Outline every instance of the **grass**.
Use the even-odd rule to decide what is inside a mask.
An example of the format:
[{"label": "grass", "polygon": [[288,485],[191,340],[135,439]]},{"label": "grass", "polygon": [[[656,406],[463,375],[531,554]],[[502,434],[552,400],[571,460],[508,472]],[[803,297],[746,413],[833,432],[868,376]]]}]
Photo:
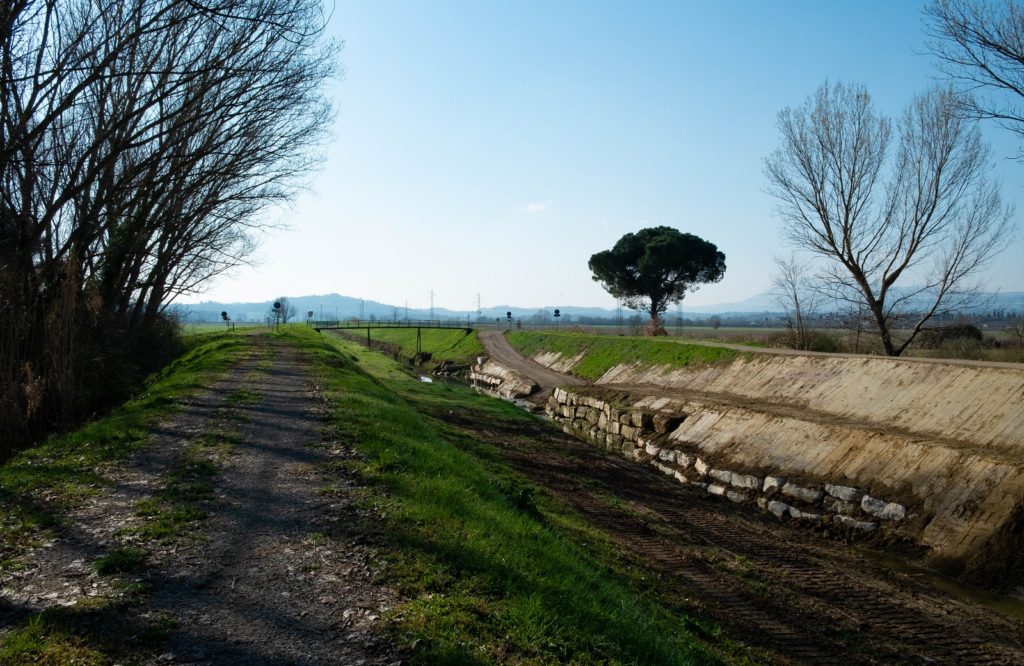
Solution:
[{"label": "grass", "polygon": [[105,417],[90,423],[75,432],[52,437],[42,444],[18,454],[0,466],[0,560],[8,560],[36,543],[43,531],[60,523],[62,515],[108,484],[102,473],[102,465],[126,457],[144,445],[147,431],[150,426],[173,411],[181,397],[198,392],[231,368],[251,347],[245,336],[220,333],[202,336],[194,340],[192,349],[159,372],[150,377],[140,394]]},{"label": "grass", "polygon": [[141,548],[131,547],[125,547],[112,550],[94,562],[93,567],[98,574],[105,575],[135,571],[141,568],[146,563],[147,552]]},{"label": "grass", "polygon": [[547,352],[560,353],[564,359],[574,357],[582,353],[582,358],[571,370],[572,374],[590,380],[596,380],[613,367],[620,364],[637,362],[651,366],[683,367],[698,364],[728,363],[746,354],[734,350],[703,345],[692,345],[664,338],[604,336],[576,333],[532,332],[514,331],[506,334],[510,344],[528,357]]},{"label": "grass", "polygon": [[[448,361],[459,363],[470,363],[478,356],[484,354],[484,349],[479,341],[475,330],[468,331],[457,329],[435,329],[423,328],[421,332],[421,351],[430,355],[430,359],[435,362]],[[371,329],[371,339],[376,342],[384,342],[398,347],[402,356],[412,358],[416,353],[416,330],[401,328]]]},{"label": "grass", "polygon": [[496,424],[533,418],[506,403],[481,396],[460,385],[420,383],[388,358],[340,340],[293,329],[285,335],[302,346],[323,383],[336,429],[367,458],[354,468],[373,492],[365,502],[386,518],[366,521],[389,546],[385,575],[409,600],[390,614],[391,625],[416,664],[542,663],[613,664],[636,663],[683,664],[714,662],[715,647],[698,638],[698,622],[653,600],[600,554],[610,548],[584,526],[583,521],[509,471],[489,442],[460,437],[433,415],[468,409]]}]

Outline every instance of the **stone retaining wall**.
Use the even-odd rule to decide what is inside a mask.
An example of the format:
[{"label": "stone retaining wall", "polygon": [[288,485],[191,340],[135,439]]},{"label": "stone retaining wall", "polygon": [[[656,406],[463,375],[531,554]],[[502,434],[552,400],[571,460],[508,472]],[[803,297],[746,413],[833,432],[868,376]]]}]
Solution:
[{"label": "stone retaining wall", "polygon": [[525,398],[539,391],[539,386],[530,379],[503,365],[486,357],[479,357],[476,362],[469,370],[466,377],[471,385],[495,396],[510,400]]},{"label": "stone retaining wall", "polygon": [[778,517],[818,524],[830,523],[837,526],[869,533],[884,524],[897,525],[916,518],[903,504],[870,495],[866,489],[826,481],[813,484],[802,484],[788,480],[782,470],[748,473],[718,465],[702,455],[699,449],[672,439],[672,434],[688,419],[686,414],[618,407],[599,398],[559,388],[554,390],[547,404],[547,414],[562,425],[565,432],[641,463],[649,464],[680,482],[696,487],[710,494],[724,497],[733,502],[755,506]]}]

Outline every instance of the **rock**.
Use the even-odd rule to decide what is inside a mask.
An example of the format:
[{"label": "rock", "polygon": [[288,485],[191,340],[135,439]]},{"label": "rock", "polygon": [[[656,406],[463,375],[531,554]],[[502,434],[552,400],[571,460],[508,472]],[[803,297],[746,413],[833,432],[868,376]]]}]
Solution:
[{"label": "rock", "polygon": [[688,468],[693,464],[695,460],[694,456],[682,452],[676,451],[676,464],[684,468]]},{"label": "rock", "polygon": [[782,488],[786,482],[785,478],[774,476],[766,476],[764,482],[762,490],[765,493],[777,490]]},{"label": "rock", "polygon": [[659,412],[652,417],[652,426],[655,431],[660,434],[666,434],[676,429],[686,418],[684,415],[673,415]]},{"label": "rock", "polygon": [[819,523],[823,521],[824,517],[820,514],[810,512],[806,512],[791,506],[789,509],[789,515],[795,519]]},{"label": "rock", "polygon": [[653,428],[653,422],[652,415],[641,411],[634,411],[631,415],[631,425],[636,428],[649,430]]},{"label": "rock", "polygon": [[599,411],[591,407],[592,408],[588,408],[586,413],[585,418],[587,422],[595,425],[598,423],[600,414]]},{"label": "rock", "polygon": [[791,497],[801,500],[808,503],[813,504],[820,502],[824,496],[824,492],[820,490],[815,490],[787,482],[783,485],[781,490],[782,494]]},{"label": "rock", "polygon": [[[563,389],[556,387],[553,391],[552,398],[559,403],[563,403],[567,401],[567,392]],[[482,365],[483,362],[478,357],[478,365]]]},{"label": "rock", "polygon": [[601,412],[598,419],[597,424],[598,428],[602,430],[607,430],[608,419],[605,413]]},{"label": "rock", "polygon": [[757,506],[763,510],[767,510],[767,506],[769,501],[766,497],[758,496],[756,499]]},{"label": "rock", "polygon": [[739,474],[735,472],[731,474],[730,484],[736,487],[746,489],[757,490],[762,487],[762,481],[758,476]]},{"label": "rock", "polygon": [[842,515],[837,515],[832,517],[835,524],[841,526],[867,532],[873,531],[877,528],[877,524],[872,522],[860,521],[850,517]]},{"label": "rock", "polygon": [[[663,461],[670,463],[676,463],[676,451],[671,449],[662,449],[658,454],[658,458]],[[651,444],[647,444],[648,446]]]},{"label": "rock", "polygon": [[657,469],[665,474],[670,475],[674,474],[675,470],[671,467],[667,465],[657,461],[653,461],[653,464]]},{"label": "rock", "polygon": [[679,471],[674,471],[673,475],[676,480],[684,484],[689,482],[688,478]]},{"label": "rock", "polygon": [[864,494],[863,490],[853,487],[830,484],[825,484],[825,491],[833,497],[846,502],[859,502],[862,498]]},{"label": "rock", "polygon": [[620,425],[620,432],[624,438],[632,440],[636,440],[639,433],[637,429],[632,426],[628,425]]},{"label": "rock", "polygon": [[782,501],[772,501],[768,501],[767,506],[768,511],[778,518],[781,518],[789,514],[789,510],[791,507]]},{"label": "rock", "polygon": [[712,478],[717,480],[725,484],[729,484],[731,481],[732,474],[730,471],[722,470],[712,469],[708,471],[708,475]]},{"label": "rock", "polygon": [[864,495],[861,502],[861,508],[864,512],[883,520],[903,520],[906,516],[906,510],[903,505],[896,503],[891,503],[872,497],[868,495]]},{"label": "rock", "polygon": [[614,421],[609,421],[607,424],[606,429],[609,433],[617,435],[621,434],[621,426],[618,422]]},{"label": "rock", "polygon": [[824,498],[823,505],[827,510],[833,513],[845,515],[847,516],[852,515],[858,510],[858,505],[854,503],[841,500],[829,495]]},{"label": "rock", "polygon": [[697,472],[701,477],[706,476],[711,468],[700,458],[696,458],[695,464],[695,468]]},{"label": "rock", "polygon": [[720,496],[724,496],[726,492],[726,488],[724,485],[716,484],[709,484],[707,487],[707,492],[711,494]]},{"label": "rock", "polygon": [[612,434],[607,434],[607,442],[609,446],[617,448],[621,447],[623,443],[623,439],[620,435]]},{"label": "rock", "polygon": [[741,503],[746,501],[750,498],[745,492],[730,490],[726,490],[725,496],[730,500],[736,503]]},{"label": "rock", "polygon": [[652,443],[647,443],[644,449],[646,453],[652,456],[656,456],[660,453],[661,449]]},{"label": "rock", "polygon": [[631,412],[619,412],[619,422],[623,425],[630,425],[631,421]]}]

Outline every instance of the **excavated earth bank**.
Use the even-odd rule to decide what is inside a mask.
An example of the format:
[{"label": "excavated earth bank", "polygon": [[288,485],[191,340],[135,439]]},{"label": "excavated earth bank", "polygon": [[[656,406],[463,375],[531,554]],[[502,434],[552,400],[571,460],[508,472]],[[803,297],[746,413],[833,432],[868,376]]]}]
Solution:
[{"label": "excavated earth bank", "polygon": [[[1006,585],[1021,582],[1024,559],[1024,368],[1013,365],[855,357],[749,354],[729,364],[671,368],[626,364],[613,367],[591,386],[561,388],[552,393],[545,409],[567,432],[655,467],[680,481],[775,514],[778,518],[881,536],[909,539],[927,548],[926,563],[977,582]],[[473,368],[478,384],[512,397],[523,380],[489,359]],[[543,353],[532,360],[551,369],[568,372],[579,359]]]}]

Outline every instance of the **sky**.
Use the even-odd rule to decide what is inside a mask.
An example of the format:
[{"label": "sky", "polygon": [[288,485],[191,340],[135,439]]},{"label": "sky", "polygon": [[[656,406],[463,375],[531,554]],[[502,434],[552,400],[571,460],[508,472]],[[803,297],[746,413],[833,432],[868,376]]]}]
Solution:
[{"label": "sky", "polygon": [[[684,307],[740,301],[769,289],[773,255],[789,255],[762,170],[762,160],[779,145],[776,115],[785,106],[799,106],[824,80],[865,84],[880,111],[893,116],[941,77],[927,51],[923,3],[874,0],[796,1],[645,2],[440,0],[339,2],[331,15],[329,35],[345,43],[339,55],[344,74],[328,86],[336,117],[321,170],[308,177],[308,187],[289,208],[273,212],[272,221],[288,228],[265,234],[257,264],[216,280],[204,294],[183,301],[270,301],[275,297],[335,293],[409,307],[438,307],[466,310],[505,304],[528,307],[586,306],[615,307],[615,300],[593,281],[586,264],[592,254],[610,248],[622,235],[650,226],[667,225],[713,242],[726,256],[726,278],[686,296]],[[1024,292],[1024,163],[1011,160],[1020,144],[1010,132],[985,124],[1004,198],[1015,206],[1016,239],[985,273],[990,288]]]}]

